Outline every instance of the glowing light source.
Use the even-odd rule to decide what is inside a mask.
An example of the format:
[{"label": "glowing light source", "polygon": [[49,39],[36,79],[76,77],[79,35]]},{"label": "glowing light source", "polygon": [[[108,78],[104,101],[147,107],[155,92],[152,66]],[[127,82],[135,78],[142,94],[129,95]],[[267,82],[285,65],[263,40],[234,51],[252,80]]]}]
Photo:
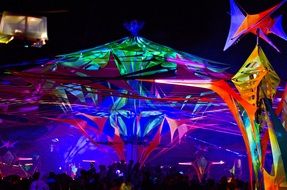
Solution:
[{"label": "glowing light source", "polygon": [[222,161],[216,162],[211,162],[212,165],[221,165],[225,163],[225,162],[221,160]]},{"label": "glowing light source", "polygon": [[18,157],[18,160],[21,161],[29,161],[33,160],[33,158],[27,157]]},{"label": "glowing light source", "polygon": [[167,58],[167,61],[175,63],[182,65],[193,66],[191,67],[200,68],[205,68],[206,66],[202,63],[194,62],[190,60],[183,59],[177,58]]},{"label": "glowing light source", "polygon": [[82,160],[82,162],[95,163],[97,161],[93,160]]},{"label": "glowing light source", "polygon": [[193,165],[192,162],[179,162],[178,165],[186,165],[190,166]]}]

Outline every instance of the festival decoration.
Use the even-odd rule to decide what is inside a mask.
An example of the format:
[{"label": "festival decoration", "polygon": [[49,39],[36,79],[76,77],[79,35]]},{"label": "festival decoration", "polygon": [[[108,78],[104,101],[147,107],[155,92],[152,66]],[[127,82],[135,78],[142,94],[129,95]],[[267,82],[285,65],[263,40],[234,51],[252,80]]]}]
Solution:
[{"label": "festival decoration", "polygon": [[282,24],[282,14],[272,19],[271,15],[283,5],[287,1],[284,0],[276,5],[264,11],[257,14],[249,14],[243,11],[239,8],[234,0],[230,0],[230,5],[231,23],[229,32],[225,46],[223,50],[226,50],[235,43],[242,37],[249,33],[257,35],[266,42],[279,52],[280,51],[273,43],[268,37],[269,34],[273,34],[287,41],[287,36],[283,29]]},{"label": "festival decoration", "polygon": [[[257,35],[257,45],[245,63],[232,79],[242,98],[249,103],[244,106],[242,103],[238,102],[238,108],[241,113],[239,117],[241,117],[243,130],[247,135],[245,142],[249,147],[250,153],[249,160],[251,160],[255,177],[255,189],[279,189],[286,186],[286,171],[287,162],[286,158],[287,154],[286,152],[287,134],[284,125],[284,110],[282,116],[282,120],[280,120],[273,110],[272,104],[278,86],[280,82],[279,77],[274,70],[259,45],[259,38],[263,39],[279,52],[279,50],[266,35],[271,33],[283,39],[287,40],[287,36],[282,27],[282,16],[280,15],[274,18],[270,16],[286,2],[285,0],[269,9],[260,13],[253,15],[246,14],[246,17],[233,0],[230,0],[231,20],[231,24],[229,34],[224,49],[225,50],[237,41],[242,36],[250,32]],[[269,174],[265,169],[265,161],[267,145],[268,141],[270,141],[273,160],[273,164],[274,170],[273,174]],[[283,111],[285,94],[284,93],[276,111],[277,115]],[[251,170],[249,175],[253,176]]]},{"label": "festival decoration", "polygon": [[[216,116],[217,112],[225,112],[229,110],[222,107],[222,103],[212,91],[198,88],[182,88],[177,86],[153,84],[147,81],[154,78],[192,78],[201,82],[223,79],[227,79],[231,76],[224,72],[226,68],[223,64],[207,60],[157,44],[137,36],[133,36],[97,47],[59,56],[54,59],[35,67],[20,72],[12,70],[1,84],[1,102],[9,102],[8,105],[1,104],[5,113],[4,125],[12,122],[8,115],[13,117],[17,111],[28,111],[32,114],[19,116],[13,123],[21,126],[19,119],[25,119],[30,125],[34,118],[38,117],[39,126],[46,122],[54,123],[54,125],[65,125],[66,130],[70,127],[71,135],[78,131],[99,150],[104,151],[104,146],[108,146],[114,150],[120,159],[134,159],[144,164],[153,151],[164,144],[171,144],[172,148],[177,142],[181,142],[185,134],[199,128],[210,130],[220,122],[228,122],[220,116]],[[82,152],[87,144],[80,138],[75,148],[74,147],[64,160],[72,160],[78,151]],[[53,127],[46,136],[54,136],[64,133]],[[225,133],[229,131],[217,126],[216,131]],[[207,117],[218,118],[211,122],[204,122]],[[158,151],[157,155],[169,150],[165,148]],[[13,90],[15,85],[21,92]],[[17,105],[16,111],[13,105]]]},{"label": "festival decoration", "polygon": [[[85,147],[107,153],[113,152],[121,160],[137,160],[142,165],[156,152],[155,157],[167,151],[177,143],[181,143],[185,135],[197,129],[212,130],[230,134],[235,133],[229,127],[235,123],[238,127],[244,141],[249,168],[250,182],[255,181],[255,188],[278,189],[285,186],[286,182],[287,160],[286,146],[287,142],[286,125],[286,88],[280,100],[275,96],[280,80],[258,43],[255,48],[240,70],[232,77],[233,87],[227,82],[231,80],[231,75],[225,72],[227,68],[224,64],[203,59],[150,41],[138,36],[138,28],[142,24],[136,23],[126,26],[134,35],[98,47],[58,56],[52,60],[41,62],[38,66],[21,71],[9,70],[0,82],[0,94],[1,126],[13,126],[21,132],[15,134],[14,139],[4,139],[8,144],[0,145],[4,149],[11,149],[29,138],[40,142],[49,139],[55,145],[59,136],[66,136],[65,129],[73,137],[80,133],[80,137],[73,141],[75,146],[66,148],[64,162],[71,162],[77,154],[85,151]],[[270,17],[285,1],[257,15],[244,15],[232,0],[231,9],[232,21],[230,31],[225,49],[229,47],[242,36],[250,32],[255,34],[277,49],[266,36],[271,32],[286,40],[286,35],[283,31],[281,25],[281,17],[274,18]],[[274,169],[274,173],[268,172],[265,166],[268,144],[270,142]],[[33,134],[28,134],[22,129],[23,123],[35,130]],[[3,130],[2,138],[9,134],[9,130]],[[277,111],[273,110],[273,102],[278,106]],[[203,164],[201,174],[205,169],[207,164]],[[161,146],[169,147],[155,151]],[[63,131],[53,125],[62,126]]]}]

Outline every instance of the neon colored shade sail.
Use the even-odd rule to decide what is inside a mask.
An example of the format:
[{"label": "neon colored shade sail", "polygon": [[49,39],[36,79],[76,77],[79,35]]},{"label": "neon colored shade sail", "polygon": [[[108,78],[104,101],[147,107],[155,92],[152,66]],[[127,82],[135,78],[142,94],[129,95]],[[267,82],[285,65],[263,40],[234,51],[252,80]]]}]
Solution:
[{"label": "neon colored shade sail", "polygon": [[[36,67],[18,72],[11,72],[11,76],[7,77],[0,86],[0,102],[10,102],[5,109],[5,118],[0,125],[22,126],[20,121],[25,120],[28,128],[37,124],[32,122],[36,117],[40,117],[37,123],[47,129],[48,137],[64,134],[60,130],[49,127],[49,125],[44,123],[49,121],[58,126],[64,126],[65,130],[76,136],[76,130],[81,134],[76,147],[85,146],[81,139],[86,138],[98,148],[103,144],[109,145],[116,153],[121,160],[125,158],[125,149],[127,144],[138,145],[139,156],[137,159],[143,163],[158,146],[164,143],[173,145],[182,139],[186,133],[198,129],[211,130],[215,127],[217,132],[236,134],[233,130],[223,130],[221,126],[226,126],[226,117],[216,116],[217,112],[227,112],[228,110],[211,90],[189,86],[184,88],[168,84],[150,83],[149,80],[166,79],[191,80],[198,83],[231,78],[226,72],[226,65],[208,60],[155,43],[137,36],[125,38],[93,48],[58,56]],[[15,121],[10,120],[18,111],[30,113],[16,117]],[[205,122],[206,117],[217,118],[213,121]],[[74,153],[71,153],[66,160],[71,160]],[[218,125],[213,122],[222,123]]]},{"label": "neon colored shade sail", "polygon": [[274,48],[279,52],[279,50],[268,37],[269,34],[273,34],[287,41],[287,35],[284,31],[282,25],[282,16],[280,15],[275,18],[272,18],[271,15],[283,5],[287,1],[284,0],[276,5],[264,11],[257,14],[249,14],[245,15],[239,8],[234,0],[230,0],[230,4],[231,24],[224,50],[226,50],[246,34],[251,33],[258,36]]},{"label": "neon colored shade sail", "polygon": [[[234,76],[232,80],[242,97],[251,104],[255,105],[257,101],[266,96],[267,98],[273,99],[280,81],[280,79],[266,57],[260,46],[256,46],[251,54],[240,69]],[[260,89],[258,89],[259,83],[260,85]]]}]

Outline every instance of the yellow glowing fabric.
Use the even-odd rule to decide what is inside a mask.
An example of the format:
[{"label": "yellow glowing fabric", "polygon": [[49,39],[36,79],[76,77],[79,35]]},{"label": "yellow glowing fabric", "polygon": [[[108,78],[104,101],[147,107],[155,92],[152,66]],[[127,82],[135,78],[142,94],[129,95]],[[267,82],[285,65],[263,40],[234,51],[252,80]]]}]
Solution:
[{"label": "yellow glowing fabric", "polygon": [[[273,99],[274,94],[276,93],[276,89],[280,81],[280,79],[272,67],[260,46],[256,46],[254,50],[240,69],[232,79],[232,81],[235,85],[242,97],[251,104],[255,105],[257,101],[264,97],[268,98]],[[258,87],[260,83],[260,89],[258,93]]]},{"label": "yellow glowing fabric", "polygon": [[[247,133],[251,154],[253,166],[255,177],[255,186],[256,188],[260,187],[259,183],[260,183],[259,175],[258,174],[262,172],[262,168],[264,168],[264,163],[261,161],[265,159],[264,158],[266,149],[262,149],[263,142],[264,140],[260,139],[260,127],[262,130],[265,120],[268,119],[268,115],[261,114],[267,112],[266,108],[263,103],[263,99],[267,99],[272,100],[276,92],[277,86],[279,85],[280,79],[272,67],[260,46],[257,45],[251,54],[243,65],[240,69],[232,79],[242,98],[255,108],[258,112],[254,113],[254,108],[252,111],[243,105],[242,105],[247,114],[242,116],[244,121],[244,126]],[[276,189],[275,186],[279,184],[278,180],[276,181],[271,177],[264,170],[263,172],[264,180],[266,184],[265,185],[267,189]],[[271,144],[277,143],[277,138],[272,136],[269,131],[270,140]],[[272,151],[273,156],[276,154],[280,154],[280,148],[274,150],[273,146]],[[285,172],[284,175],[280,173],[275,175],[275,177],[280,177],[285,176]],[[270,186],[270,180],[277,184]],[[279,164],[279,160],[273,160],[275,164]]]},{"label": "yellow glowing fabric", "polygon": [[0,33],[0,43],[4,43],[6,44],[9,43],[12,39],[13,41],[13,36],[9,35],[3,34]]}]

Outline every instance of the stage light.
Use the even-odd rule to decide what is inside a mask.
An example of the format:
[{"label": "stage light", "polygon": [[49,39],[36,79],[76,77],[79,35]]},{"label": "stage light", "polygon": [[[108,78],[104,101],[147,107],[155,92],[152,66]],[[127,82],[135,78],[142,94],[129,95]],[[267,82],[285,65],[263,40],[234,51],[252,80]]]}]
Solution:
[{"label": "stage light", "polygon": [[192,164],[192,162],[179,162],[178,165],[187,165],[191,166]]},{"label": "stage light", "polygon": [[84,162],[95,163],[97,161],[93,160],[82,160],[82,162]]},{"label": "stage light", "polygon": [[18,157],[18,161],[29,161],[33,160],[33,158],[27,157]]}]

